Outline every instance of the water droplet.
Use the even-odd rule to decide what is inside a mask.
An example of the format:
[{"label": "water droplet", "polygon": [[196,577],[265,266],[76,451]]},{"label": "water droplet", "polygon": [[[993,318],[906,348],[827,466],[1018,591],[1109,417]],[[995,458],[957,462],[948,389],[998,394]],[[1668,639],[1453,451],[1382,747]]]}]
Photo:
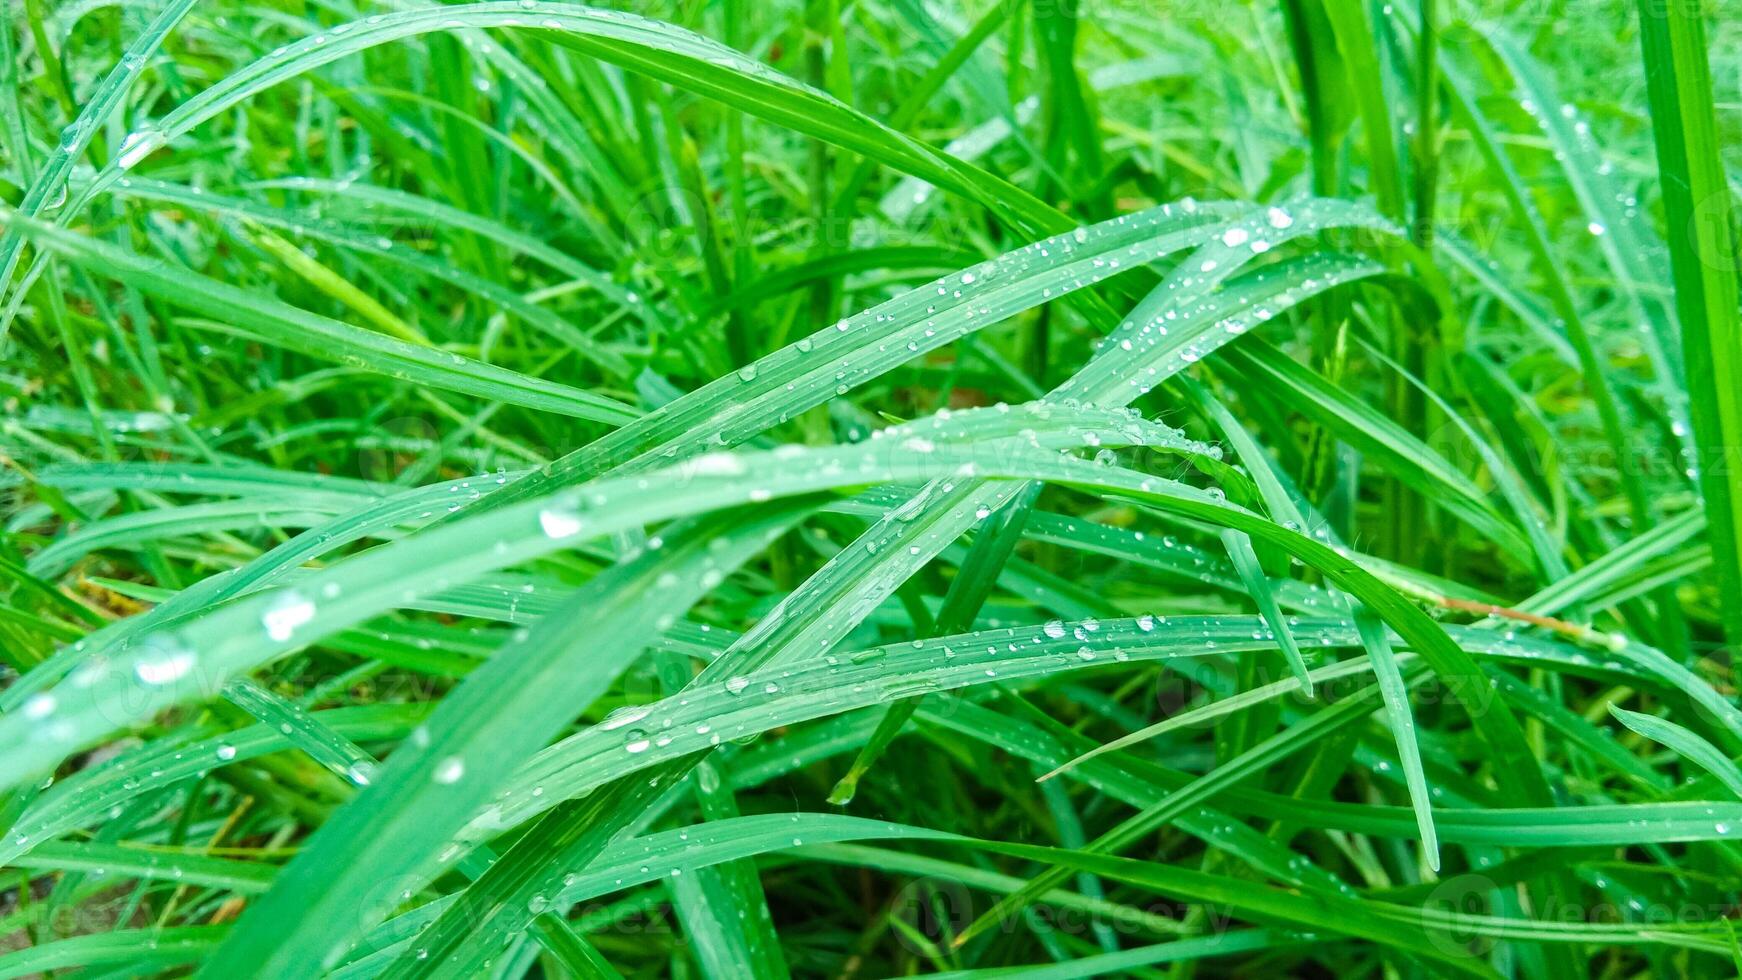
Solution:
[{"label": "water droplet", "polygon": [[602,719],[598,726],[601,730],[609,731],[620,728],[645,718],[651,712],[651,707],[644,705],[620,707]]},{"label": "water droplet", "polygon": [[145,640],[150,651],[135,664],[134,675],[141,684],[156,686],[173,683],[187,674],[197,662],[195,654],[167,637],[155,636]]},{"label": "water droplet", "polygon": [[439,762],[433,774],[434,781],[440,784],[449,785],[456,783],[465,775],[465,763],[459,756],[449,756]]},{"label": "water droplet", "polygon": [[735,453],[717,452],[703,455],[694,459],[688,464],[691,472],[696,475],[719,476],[733,476],[742,475],[745,471],[745,464]]},{"label": "water droplet", "polygon": [[563,539],[577,534],[582,530],[583,522],[576,514],[562,510],[546,509],[539,512],[539,522],[541,529],[546,536],[553,539]]},{"label": "water droplet", "polygon": [[276,642],[285,642],[290,640],[296,630],[310,621],[315,614],[315,605],[295,591],[283,592],[262,616],[261,621],[270,639]]},{"label": "water droplet", "polygon": [[26,700],[21,709],[23,716],[30,720],[41,720],[53,714],[57,706],[57,701],[53,695],[46,693],[38,693]]},{"label": "water droplet", "polygon": [[144,128],[130,133],[125,137],[118,150],[116,166],[123,171],[131,169],[161,145],[163,135],[155,129]]}]

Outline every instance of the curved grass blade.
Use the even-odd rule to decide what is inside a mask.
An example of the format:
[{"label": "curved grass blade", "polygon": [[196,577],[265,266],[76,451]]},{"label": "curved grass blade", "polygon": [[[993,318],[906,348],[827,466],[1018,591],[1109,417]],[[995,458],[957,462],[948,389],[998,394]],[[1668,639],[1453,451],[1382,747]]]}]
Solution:
[{"label": "curved grass blade", "polygon": [[1636,733],[1665,745],[1712,774],[1732,793],[1742,799],[1742,772],[1726,754],[1687,728],[1654,716],[1628,710],[1612,704],[1608,708],[1614,717]]}]

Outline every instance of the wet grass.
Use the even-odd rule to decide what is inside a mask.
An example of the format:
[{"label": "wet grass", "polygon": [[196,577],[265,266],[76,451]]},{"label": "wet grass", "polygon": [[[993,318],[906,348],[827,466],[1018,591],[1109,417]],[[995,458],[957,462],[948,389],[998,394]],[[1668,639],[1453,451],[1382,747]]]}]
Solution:
[{"label": "wet grass", "polygon": [[616,11],[541,0],[393,7],[249,3],[0,4],[0,436],[6,521],[0,535],[1,976],[829,976],[1735,976],[1742,739],[1728,645],[1742,634],[1742,407],[1732,194],[1736,33],[1726,7],[1577,5],[1567,10],[1315,0],[1209,7],[1108,3],[653,3]]}]

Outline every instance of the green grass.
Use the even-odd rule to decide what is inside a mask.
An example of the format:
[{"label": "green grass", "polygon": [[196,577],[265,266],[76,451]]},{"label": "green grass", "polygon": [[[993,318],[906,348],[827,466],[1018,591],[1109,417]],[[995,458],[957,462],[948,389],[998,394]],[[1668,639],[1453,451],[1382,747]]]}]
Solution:
[{"label": "green grass", "polygon": [[1737,32],[1730,3],[1538,8],[1316,0],[1174,8],[1100,2],[650,2],[619,10],[540,0],[408,5],[15,2],[0,12],[0,976],[646,977],[1737,976],[1742,950],[1730,922],[1742,893],[1742,723],[1729,652],[1742,637],[1742,415],[1735,233]]}]

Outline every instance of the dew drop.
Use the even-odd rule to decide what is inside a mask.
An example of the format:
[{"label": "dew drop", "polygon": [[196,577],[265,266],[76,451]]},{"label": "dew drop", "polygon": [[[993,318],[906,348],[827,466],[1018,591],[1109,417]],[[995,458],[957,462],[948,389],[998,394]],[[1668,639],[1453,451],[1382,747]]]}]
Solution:
[{"label": "dew drop", "polygon": [[315,615],[315,605],[295,591],[289,591],[282,594],[262,616],[261,622],[271,640],[278,642],[289,641],[297,629],[310,621]]},{"label": "dew drop", "polygon": [[579,533],[583,525],[581,519],[573,513],[559,510],[549,509],[539,511],[539,526],[547,537],[554,539],[568,538]]},{"label": "dew drop", "polygon": [[157,686],[173,683],[187,674],[197,662],[193,652],[166,638],[154,637],[146,642],[153,650],[135,664],[134,673],[139,682],[146,685]]},{"label": "dew drop", "polygon": [[434,781],[440,784],[449,785],[456,783],[465,775],[465,765],[463,760],[457,756],[449,756],[439,762],[433,774]]}]

